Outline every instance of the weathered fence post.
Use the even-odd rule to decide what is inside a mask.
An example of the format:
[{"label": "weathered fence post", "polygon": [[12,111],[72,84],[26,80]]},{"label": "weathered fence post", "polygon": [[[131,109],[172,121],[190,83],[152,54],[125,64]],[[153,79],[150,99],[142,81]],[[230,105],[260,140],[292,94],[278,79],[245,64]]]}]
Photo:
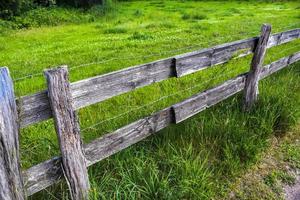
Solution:
[{"label": "weathered fence post", "polygon": [[247,76],[245,85],[244,94],[244,109],[246,110],[250,110],[254,103],[257,99],[258,93],[258,85],[259,77],[262,67],[267,47],[268,42],[270,37],[271,29],[271,25],[264,24],[261,29],[261,34],[252,59],[251,66],[250,70]]},{"label": "weathered fence post", "polygon": [[25,199],[25,196],[23,186],[23,182],[21,174],[19,158],[19,130],[17,110],[13,87],[13,83],[10,77],[8,68],[4,67],[0,69],[0,200],[21,200]]},{"label": "weathered fence post", "polygon": [[47,79],[48,89],[48,94],[51,107],[54,119],[62,156],[62,167],[68,184],[71,192],[72,199],[77,200],[87,200],[88,198],[89,183],[87,169],[86,160],[83,153],[82,149],[79,125],[77,115],[73,107],[73,102],[70,90],[70,84],[68,78],[68,72],[67,67],[61,67],[59,68],[45,71],[45,75]]}]

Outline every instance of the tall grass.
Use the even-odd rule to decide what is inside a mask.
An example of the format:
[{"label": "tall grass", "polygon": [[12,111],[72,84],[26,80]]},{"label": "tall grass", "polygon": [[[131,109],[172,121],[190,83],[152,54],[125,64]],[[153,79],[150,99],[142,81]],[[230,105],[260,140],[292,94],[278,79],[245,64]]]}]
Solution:
[{"label": "tall grass", "polygon": [[[73,22],[44,25],[38,28],[31,28],[27,30],[11,31],[0,36],[0,64],[9,67],[15,82],[15,89],[18,96],[29,94],[45,89],[45,82],[42,71],[46,68],[68,63],[72,82],[79,80],[162,58],[223,43],[258,35],[262,23],[267,22],[273,25],[273,33],[299,27],[297,2],[265,3],[233,1],[228,2],[174,1],[139,1],[137,2],[124,2],[118,5],[118,12],[108,14],[103,17],[96,17],[91,21]],[[261,82],[260,89],[260,99],[252,113],[241,112],[241,94],[229,99],[181,124],[172,126],[149,138],[89,168],[90,179],[92,184],[91,199],[209,199],[222,197],[227,191],[227,184],[259,159],[260,154],[268,145],[268,138],[275,132],[278,137],[299,119],[299,63]],[[173,78],[108,100],[80,110],[79,113],[83,139],[85,143],[125,125],[184,99],[196,93],[212,87],[249,69],[251,56],[243,58],[178,79]],[[21,147],[22,167],[25,169],[59,154],[58,144],[55,133],[52,120],[47,121],[21,130]],[[299,41],[270,49],[267,54],[266,64],[300,50]],[[31,199],[68,199],[68,194],[65,183],[60,183],[31,197]],[[205,15],[205,20],[198,17],[183,19],[184,12],[190,16]],[[100,122],[98,126],[88,127]]]}]

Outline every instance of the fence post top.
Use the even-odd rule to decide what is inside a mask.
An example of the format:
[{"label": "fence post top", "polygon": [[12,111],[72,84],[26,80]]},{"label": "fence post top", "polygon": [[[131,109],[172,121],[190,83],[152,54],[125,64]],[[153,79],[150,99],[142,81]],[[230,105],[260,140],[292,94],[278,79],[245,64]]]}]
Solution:
[{"label": "fence post top", "polygon": [[9,68],[5,66],[1,67],[0,66],[0,71],[3,72],[8,72],[9,74]]},{"label": "fence post top", "polygon": [[268,31],[272,29],[272,25],[267,23],[264,23],[262,26],[262,30],[267,29],[265,30],[269,30]]},{"label": "fence post top", "polygon": [[49,68],[44,70],[44,74],[49,73],[53,73],[59,71],[68,71],[68,66],[66,65],[63,65],[59,66],[55,68]]}]

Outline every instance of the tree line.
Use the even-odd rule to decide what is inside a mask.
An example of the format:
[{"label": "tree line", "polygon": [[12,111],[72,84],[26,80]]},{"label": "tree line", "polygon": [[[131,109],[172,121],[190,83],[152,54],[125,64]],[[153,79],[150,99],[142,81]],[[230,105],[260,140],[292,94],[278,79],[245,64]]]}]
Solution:
[{"label": "tree line", "polygon": [[88,8],[94,5],[99,4],[103,4],[105,0],[0,0],[0,18],[8,19],[14,16],[19,15],[22,11],[27,10],[36,6],[40,6],[47,7],[54,5],[61,6],[68,6],[78,8]]}]

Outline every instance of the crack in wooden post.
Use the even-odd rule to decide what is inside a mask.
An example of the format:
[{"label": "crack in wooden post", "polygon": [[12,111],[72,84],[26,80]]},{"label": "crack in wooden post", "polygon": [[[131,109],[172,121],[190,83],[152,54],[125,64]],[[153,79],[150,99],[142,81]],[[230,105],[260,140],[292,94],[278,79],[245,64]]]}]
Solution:
[{"label": "crack in wooden post", "polygon": [[20,168],[19,151],[19,130],[17,109],[13,87],[13,83],[11,77],[10,77],[8,68],[4,67],[0,69],[0,200],[21,200],[26,199],[23,187],[23,182]]},{"label": "crack in wooden post", "polygon": [[249,111],[253,106],[253,105],[257,99],[258,95],[258,85],[260,73],[261,72],[264,59],[267,47],[271,32],[271,25],[264,24],[261,29],[261,34],[258,42],[252,59],[251,66],[250,70],[246,78],[246,80],[244,92],[244,110]]},{"label": "crack in wooden post", "polygon": [[64,66],[59,68],[45,71],[45,75],[47,79],[48,89],[48,94],[51,108],[55,123],[56,130],[60,146],[62,157],[62,168],[70,190],[72,199],[77,200],[88,200],[88,192],[90,187],[88,177],[86,160],[84,154],[82,150],[82,146],[80,134],[80,129],[77,114],[73,107],[73,102],[70,89],[70,84],[68,78],[68,71],[66,66]]}]

